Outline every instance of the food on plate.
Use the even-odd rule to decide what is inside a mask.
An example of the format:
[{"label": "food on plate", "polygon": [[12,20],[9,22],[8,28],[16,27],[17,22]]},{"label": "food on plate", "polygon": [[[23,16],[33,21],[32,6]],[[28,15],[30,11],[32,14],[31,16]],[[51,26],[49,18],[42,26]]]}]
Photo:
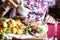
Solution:
[{"label": "food on plate", "polygon": [[17,34],[23,34],[23,30],[22,29],[18,29],[17,32]]},{"label": "food on plate", "polygon": [[5,18],[3,16],[1,19],[0,17],[0,22],[5,21]]},{"label": "food on plate", "polygon": [[11,34],[13,32],[11,30],[7,30],[7,34]]},{"label": "food on plate", "polygon": [[8,26],[9,28],[13,28],[15,26],[13,24],[9,23],[8,22]]},{"label": "food on plate", "polygon": [[13,28],[12,30],[13,34],[16,34],[17,32],[17,28]]},{"label": "food on plate", "polygon": [[7,22],[3,21],[5,22],[2,22],[2,26],[4,27],[8,27],[8,26]]},{"label": "food on plate", "polygon": [[32,22],[28,21],[30,22],[24,21],[28,24],[27,25],[23,24],[20,19],[5,19],[4,21],[0,21],[1,25],[0,23],[0,33],[3,34],[9,34],[7,35],[11,34],[16,35],[16,34],[21,35],[25,34],[24,35],[37,36],[41,34],[45,31],[44,28],[41,28],[45,26],[41,26],[39,20],[38,22],[34,22],[30,21]]},{"label": "food on plate", "polygon": [[34,30],[38,30],[38,26],[37,25],[33,25],[31,26]]},{"label": "food on plate", "polygon": [[16,25],[16,24],[15,20],[11,19],[6,23],[8,23],[8,27],[11,28],[15,27]]},{"label": "food on plate", "polygon": [[6,27],[8,26],[6,22],[5,23],[5,18],[0,18],[0,26],[3,27],[1,26]]},{"label": "food on plate", "polygon": [[2,32],[3,28],[3,27],[0,26],[0,32]]},{"label": "food on plate", "polygon": [[0,32],[3,34],[6,34],[8,29],[10,28],[3,28],[4,29]]},{"label": "food on plate", "polygon": [[37,33],[42,33],[43,32],[43,28],[38,27],[38,25],[34,25],[28,24],[27,28],[25,29],[24,33],[27,34],[35,35]]},{"label": "food on plate", "polygon": [[16,25],[19,26],[21,25],[21,23],[19,19],[16,20]]},{"label": "food on plate", "polygon": [[26,26],[23,24],[22,23],[19,27],[21,28],[19,29],[25,29]]},{"label": "food on plate", "polygon": [[[6,34],[4,33],[8,34],[12,33],[13,34],[23,34],[24,29],[25,25],[21,22],[20,21],[19,19],[14,19],[16,20],[12,19],[6,19],[5,21],[0,21],[2,23],[0,24],[2,28],[3,26],[3,30],[1,29],[0,31],[2,34]],[[2,30],[2,33],[1,31]]]}]

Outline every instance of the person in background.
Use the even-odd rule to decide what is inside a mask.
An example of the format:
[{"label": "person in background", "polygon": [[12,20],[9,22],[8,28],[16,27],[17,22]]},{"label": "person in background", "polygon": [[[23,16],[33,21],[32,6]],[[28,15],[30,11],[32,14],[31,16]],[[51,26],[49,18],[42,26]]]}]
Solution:
[{"label": "person in background", "polygon": [[[55,24],[55,21],[53,17],[49,15],[48,14],[48,10],[49,12],[48,8],[51,7],[55,5],[55,0],[21,0],[22,3],[21,4],[20,9],[23,10],[23,11],[18,12],[21,13],[25,18],[26,16],[29,20],[33,21],[34,19],[34,21],[41,20],[39,21],[44,21],[45,18],[45,23],[46,22],[49,23],[50,21],[50,23],[54,22]],[[28,8],[30,11],[28,12]],[[27,11],[28,13],[26,13]],[[19,9],[19,8],[18,7],[18,9]],[[21,9],[21,8],[22,8],[23,9]],[[45,16],[46,16],[47,17],[45,17]]]}]

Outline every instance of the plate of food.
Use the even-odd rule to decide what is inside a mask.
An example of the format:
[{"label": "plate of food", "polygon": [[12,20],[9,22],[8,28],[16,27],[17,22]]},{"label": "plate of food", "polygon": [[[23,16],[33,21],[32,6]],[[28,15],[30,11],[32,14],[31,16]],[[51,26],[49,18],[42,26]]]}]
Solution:
[{"label": "plate of food", "polygon": [[8,39],[12,39],[13,37],[18,38],[24,39],[29,38],[33,38],[33,36],[39,36],[44,34],[48,31],[48,27],[47,24],[41,24],[40,21],[29,23],[26,25],[21,22],[20,19],[14,19],[10,18],[12,19],[0,19],[0,33],[3,34],[4,38]]}]

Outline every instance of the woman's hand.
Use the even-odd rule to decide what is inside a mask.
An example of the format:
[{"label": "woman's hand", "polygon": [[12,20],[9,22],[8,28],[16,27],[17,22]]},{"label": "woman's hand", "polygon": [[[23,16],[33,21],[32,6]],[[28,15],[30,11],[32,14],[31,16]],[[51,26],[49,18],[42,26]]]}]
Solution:
[{"label": "woman's hand", "polygon": [[8,6],[12,8],[16,8],[21,4],[20,0],[6,0],[3,4],[4,7],[7,7]]},{"label": "woman's hand", "polygon": [[17,8],[20,4],[20,0],[5,0],[5,1],[0,7],[0,17],[3,17],[10,9],[11,8]]},{"label": "woman's hand", "polygon": [[55,23],[56,22],[54,18],[52,17],[53,16],[47,15],[45,19],[45,22],[48,23]]}]

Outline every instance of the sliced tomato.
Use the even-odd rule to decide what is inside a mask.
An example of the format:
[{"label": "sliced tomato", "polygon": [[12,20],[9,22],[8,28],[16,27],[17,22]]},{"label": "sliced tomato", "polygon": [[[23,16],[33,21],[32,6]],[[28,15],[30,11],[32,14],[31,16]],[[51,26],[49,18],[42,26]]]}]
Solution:
[{"label": "sliced tomato", "polygon": [[4,30],[2,29],[4,28],[0,27],[0,31]]},{"label": "sliced tomato", "polygon": [[36,30],[38,29],[38,26],[34,25],[31,27]]}]

